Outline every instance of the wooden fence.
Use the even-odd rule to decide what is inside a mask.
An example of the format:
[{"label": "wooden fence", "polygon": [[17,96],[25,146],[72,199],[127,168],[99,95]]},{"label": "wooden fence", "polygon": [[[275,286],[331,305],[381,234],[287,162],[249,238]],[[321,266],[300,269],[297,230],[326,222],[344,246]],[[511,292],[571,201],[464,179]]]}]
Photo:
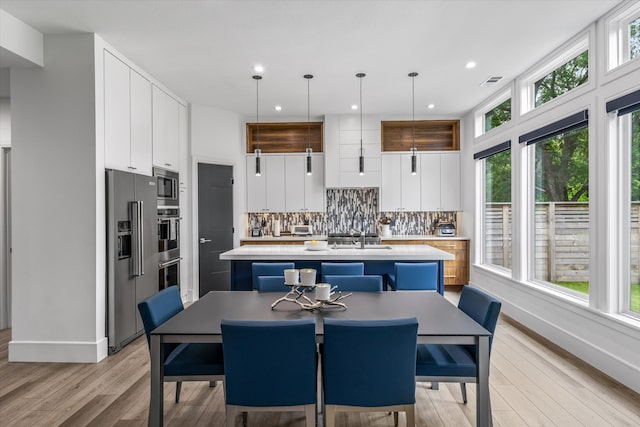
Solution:
[{"label": "wooden fence", "polygon": [[[535,278],[551,282],[581,282],[589,280],[589,220],[588,203],[556,202],[536,203],[535,220]],[[496,203],[488,206],[486,210],[485,235],[485,262],[511,268],[511,247],[512,225],[511,204],[502,204]],[[638,254],[636,249],[634,266],[636,276],[638,273]],[[634,223],[637,230],[637,209],[634,209],[636,219]]]}]

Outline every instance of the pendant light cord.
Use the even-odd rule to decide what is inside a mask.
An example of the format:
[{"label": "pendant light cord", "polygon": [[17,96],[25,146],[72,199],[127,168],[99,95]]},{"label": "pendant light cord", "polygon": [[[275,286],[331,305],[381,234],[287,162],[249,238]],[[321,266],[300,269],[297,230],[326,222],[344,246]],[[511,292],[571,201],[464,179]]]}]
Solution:
[{"label": "pendant light cord", "polygon": [[359,86],[359,93],[360,113],[360,154],[362,157],[363,153],[363,149],[362,128],[363,128],[362,121],[362,77],[364,77],[364,74],[361,75],[363,76],[359,76],[360,83]]},{"label": "pendant light cord", "polygon": [[413,141],[412,146],[415,151],[415,76],[416,75],[412,76],[412,143]]},{"label": "pendant light cord", "polygon": [[259,82],[262,78],[263,77],[259,75],[255,75],[251,77],[256,81],[256,143],[257,147],[255,147],[259,150],[260,149],[259,134]]}]

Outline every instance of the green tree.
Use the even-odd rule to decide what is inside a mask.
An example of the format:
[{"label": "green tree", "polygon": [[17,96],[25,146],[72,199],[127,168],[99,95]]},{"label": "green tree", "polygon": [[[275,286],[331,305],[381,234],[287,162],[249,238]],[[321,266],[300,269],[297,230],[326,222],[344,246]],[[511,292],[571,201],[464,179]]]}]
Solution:
[{"label": "green tree", "polygon": [[511,202],[511,151],[507,150],[491,156],[486,159],[485,168],[485,174],[486,188],[485,192],[486,202],[498,202],[502,203],[507,202]]},{"label": "green tree", "polygon": [[[536,201],[588,201],[588,129],[585,127],[557,136],[536,144],[535,166],[536,170]],[[556,69],[535,83],[535,105],[539,106],[587,82],[588,78],[588,51],[586,51]]]},{"label": "green tree", "polygon": [[491,110],[485,114],[485,131],[488,131],[499,126],[507,121],[511,120],[511,97],[505,101]]},{"label": "green tree", "polygon": [[637,111],[631,114],[632,130],[631,162],[631,201],[640,201],[640,111]]},{"label": "green tree", "polygon": [[630,43],[630,60],[640,56],[640,18],[639,18],[630,23],[629,27]]}]

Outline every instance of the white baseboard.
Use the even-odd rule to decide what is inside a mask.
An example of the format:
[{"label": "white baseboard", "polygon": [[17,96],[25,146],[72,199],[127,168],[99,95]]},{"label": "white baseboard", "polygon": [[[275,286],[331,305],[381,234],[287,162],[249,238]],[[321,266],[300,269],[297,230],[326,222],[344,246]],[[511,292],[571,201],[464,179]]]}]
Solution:
[{"label": "white baseboard", "polygon": [[8,360],[11,362],[29,362],[96,363],[108,356],[107,346],[108,342],[107,337],[95,342],[58,342],[36,341],[10,341],[8,349]]}]

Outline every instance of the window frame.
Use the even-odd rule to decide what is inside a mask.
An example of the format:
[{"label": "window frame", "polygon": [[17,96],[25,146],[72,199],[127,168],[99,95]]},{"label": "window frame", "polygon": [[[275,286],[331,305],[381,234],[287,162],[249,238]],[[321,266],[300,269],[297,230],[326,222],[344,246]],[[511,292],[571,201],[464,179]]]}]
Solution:
[{"label": "window frame", "polygon": [[[566,102],[573,97],[577,97],[585,91],[591,90],[595,87],[596,73],[596,69],[594,59],[595,58],[592,40],[594,31],[593,27],[582,33],[576,37],[561,49],[556,51],[519,79],[520,117],[533,112],[546,111],[551,106],[556,105],[560,102]],[[572,89],[537,107],[535,105],[535,83],[566,63],[586,51],[589,51],[588,58],[588,80],[583,84]]]},{"label": "window frame", "polygon": [[605,20],[606,34],[606,68],[605,72],[610,72],[628,63],[638,63],[639,56],[635,58],[631,59],[629,46],[630,40],[628,29],[630,23],[640,18],[640,3],[628,3],[624,8],[623,8]]}]

